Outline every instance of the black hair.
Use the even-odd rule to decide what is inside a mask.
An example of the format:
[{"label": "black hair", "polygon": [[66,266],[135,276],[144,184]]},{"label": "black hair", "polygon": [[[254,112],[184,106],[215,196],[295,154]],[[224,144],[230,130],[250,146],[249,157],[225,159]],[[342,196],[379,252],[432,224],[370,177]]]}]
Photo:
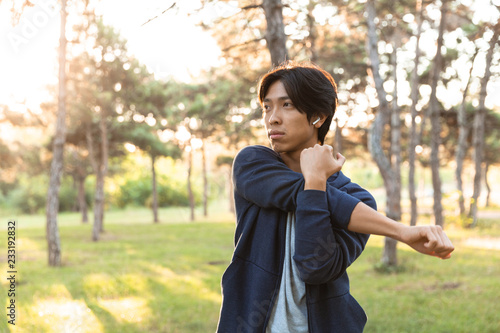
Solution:
[{"label": "black hair", "polygon": [[313,63],[298,63],[291,61],[287,61],[273,69],[262,77],[259,84],[258,93],[258,97],[261,105],[271,85],[278,80],[282,82],[288,95],[292,102],[299,112],[306,113],[308,121],[313,117],[322,114],[328,116],[319,129],[318,134],[318,140],[322,145],[330,127],[337,105],[338,100],[336,83],[330,74]]}]

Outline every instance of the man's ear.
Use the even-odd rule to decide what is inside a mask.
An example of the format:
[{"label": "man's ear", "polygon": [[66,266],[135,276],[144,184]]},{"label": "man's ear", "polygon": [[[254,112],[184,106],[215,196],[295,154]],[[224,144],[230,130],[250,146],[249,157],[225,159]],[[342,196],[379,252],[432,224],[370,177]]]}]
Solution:
[{"label": "man's ear", "polygon": [[318,114],[314,116],[313,115],[312,120],[311,118],[312,122],[311,124],[315,127],[319,129],[323,124],[327,117],[326,115],[322,114]]}]

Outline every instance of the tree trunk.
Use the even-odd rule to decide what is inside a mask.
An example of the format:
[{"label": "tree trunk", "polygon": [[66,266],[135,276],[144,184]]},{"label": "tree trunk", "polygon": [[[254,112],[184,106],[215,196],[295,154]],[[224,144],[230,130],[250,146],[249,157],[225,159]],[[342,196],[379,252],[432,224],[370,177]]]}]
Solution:
[{"label": "tree trunk", "polygon": [[[392,60],[394,79],[394,89],[392,105],[391,124],[391,165],[392,175],[390,187],[392,187],[387,192],[387,216],[396,221],[401,221],[401,135],[401,127],[400,110],[397,101],[397,53],[398,47],[395,42]],[[397,241],[389,237],[385,237],[384,246],[383,263],[387,265],[397,265]]]},{"label": "tree trunk", "polygon": [[46,214],[47,221],[46,228],[46,236],[48,247],[48,262],[49,266],[61,266],[61,247],[57,219],[59,207],[59,194],[61,178],[63,170],[63,158],[66,129],[66,50],[67,41],[65,35],[66,31],[66,0],[61,0],[61,23],[59,53],[59,85],[58,108],[56,123],[55,136],[53,146],[53,156],[51,164],[49,186],[47,195]]},{"label": "tree trunk", "polygon": [[99,241],[99,234],[104,231],[103,225],[105,198],[104,190],[105,182],[105,178],[107,174],[108,166],[108,144],[109,146],[107,135],[106,116],[104,113],[104,109],[101,109],[100,114],[99,128],[101,139],[101,146],[99,159],[96,158],[94,154],[93,143],[90,125],[88,126],[86,136],[90,160],[96,175],[95,195],[94,202],[94,221],[92,235],[92,241]]},{"label": "tree trunk", "polygon": [[203,184],[203,213],[204,217],[208,217],[208,185],[207,168],[206,157],[205,140],[203,139],[201,150],[202,154],[202,164]]},{"label": "tree trunk", "polygon": [[479,107],[475,115],[473,131],[473,143],[474,151],[473,158],[475,166],[474,187],[473,194],[470,207],[469,216],[472,217],[472,227],[477,226],[477,203],[481,190],[481,183],[482,167],[484,156],[484,137],[486,108],[485,103],[487,92],[487,85],[491,75],[491,66],[494,50],[499,38],[500,28],[500,23],[497,23],[494,29],[494,33],[490,42],[486,57],[485,69],[485,73],[481,81],[481,86],[479,98]]},{"label": "tree trunk", "polygon": [[431,80],[430,111],[429,109],[431,124],[431,151],[430,162],[432,174],[433,196],[433,212],[436,226],[437,225],[443,226],[444,222],[443,220],[442,203],[441,179],[439,174],[440,168],[439,149],[441,145],[441,130],[440,107],[437,98],[437,85],[442,65],[442,57],[441,48],[443,44],[443,39],[447,7],[447,1],[443,0],[441,8],[441,17],[439,29],[439,33],[437,43],[437,48],[432,69]]},{"label": "tree trunk", "polygon": [[467,150],[467,139],[469,132],[469,128],[466,115],[466,99],[468,92],[472,76],[472,73],[474,66],[475,59],[478,53],[479,49],[477,47],[471,61],[471,67],[469,71],[469,77],[464,90],[462,98],[462,102],[457,114],[457,118],[459,129],[459,133],[456,156],[456,167],[455,174],[457,186],[457,189],[459,193],[459,211],[460,215],[465,215],[465,207],[463,191],[463,183],[462,179],[463,169],[463,165],[465,157]]},{"label": "tree trunk", "polygon": [[92,233],[92,241],[98,241],[99,237],[102,227],[101,225],[102,221],[104,206],[104,175],[101,170],[96,173],[95,197],[94,200],[94,221]]},{"label": "tree trunk", "polygon": [[78,175],[78,204],[80,211],[82,215],[82,223],[88,223],[88,209],[86,201],[85,192],[85,182],[86,176],[80,175]]},{"label": "tree trunk", "polygon": [[316,28],[316,23],[314,15],[312,13],[316,4],[312,1],[310,1],[308,5],[308,8],[307,19],[309,36],[307,38],[307,46],[310,52],[310,61],[314,63],[316,63],[318,59],[316,44],[317,33]]},{"label": "tree trunk", "polygon": [[394,50],[392,58],[394,88],[392,105],[391,124],[391,169],[393,170],[392,189],[392,194],[389,205],[391,205],[390,211],[393,215],[391,218],[397,221],[401,221],[401,159],[402,161],[401,152],[401,111],[397,102],[398,98],[397,82],[397,51],[399,48],[399,44],[396,40],[394,44]]},{"label": "tree trunk", "polygon": [[151,157],[152,177],[152,207],[154,220],[154,224],[159,222],[158,215],[158,204],[157,183],[156,177],[155,162],[155,155],[152,154]]},{"label": "tree trunk", "polygon": [[490,164],[487,161],[485,164],[485,176],[484,174],[485,179],[485,183],[487,191],[486,201],[485,206],[488,207],[490,206],[490,202],[491,188],[488,181],[488,173]]},{"label": "tree trunk", "polygon": [[411,77],[411,98],[412,102],[410,114],[411,113],[410,141],[409,148],[409,174],[408,189],[410,201],[410,225],[412,226],[416,225],[418,214],[418,210],[416,190],[415,172],[416,168],[416,146],[419,144],[416,118],[417,120],[418,112],[416,108],[419,98],[419,82],[418,67],[421,53],[420,50],[420,38],[422,30],[422,12],[423,8],[422,4],[422,0],[418,0],[417,3],[417,24],[416,47],[414,62],[414,68]]},{"label": "tree trunk", "polygon": [[263,0],[262,7],[264,10],[267,24],[266,35],[265,37],[269,51],[270,51],[272,66],[278,65],[287,60],[288,56],[286,45],[286,36],[284,31],[284,27],[282,10],[283,6],[280,0]]},{"label": "tree trunk", "polygon": [[[72,174],[73,184],[73,190],[78,191],[78,184],[77,176],[74,174]],[[78,197],[77,199],[73,204],[71,210],[71,211],[76,212],[80,212]]]},{"label": "tree trunk", "polygon": [[[383,179],[387,194],[387,198],[395,198],[398,194],[394,193],[395,189],[396,175],[387,156],[382,147],[382,139],[384,127],[389,121],[391,117],[391,112],[388,106],[386,95],[383,85],[383,80],[379,73],[378,38],[376,32],[375,22],[376,16],[374,0],[368,0],[366,4],[368,32],[367,46],[370,64],[369,68],[374,81],[379,103],[379,109],[376,115],[371,128],[369,138],[369,150],[378,167]],[[387,239],[385,242],[384,251],[382,259],[383,264],[390,266],[396,266],[397,262],[396,247],[397,241]],[[390,218],[394,219],[398,217],[397,206],[397,202],[391,202],[386,209],[386,215]]]},{"label": "tree trunk", "polygon": [[190,206],[190,221],[194,221],[195,219],[195,204],[194,195],[192,189],[191,179],[192,171],[192,160],[193,150],[190,142],[189,141],[189,146],[187,147],[188,153],[188,164],[187,183],[188,195]]}]

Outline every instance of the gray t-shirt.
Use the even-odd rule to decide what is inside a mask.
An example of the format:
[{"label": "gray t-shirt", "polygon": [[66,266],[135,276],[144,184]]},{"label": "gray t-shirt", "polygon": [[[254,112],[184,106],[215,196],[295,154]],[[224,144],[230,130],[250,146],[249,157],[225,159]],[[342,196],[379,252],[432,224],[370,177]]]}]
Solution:
[{"label": "gray t-shirt", "polygon": [[279,292],[275,302],[268,325],[266,329],[266,333],[307,333],[308,329],[306,295],[305,283],[300,278],[298,270],[293,259],[293,255],[295,251],[295,217],[294,213],[290,212],[287,219],[285,253],[284,264]]}]

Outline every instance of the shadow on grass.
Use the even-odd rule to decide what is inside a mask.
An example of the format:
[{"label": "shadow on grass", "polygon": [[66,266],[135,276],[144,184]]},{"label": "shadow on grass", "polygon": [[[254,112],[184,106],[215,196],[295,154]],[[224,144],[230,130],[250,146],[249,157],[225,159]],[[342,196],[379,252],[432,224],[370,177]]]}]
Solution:
[{"label": "shadow on grass", "polygon": [[[217,322],[218,310],[218,303],[208,300],[204,300],[188,292],[184,291],[179,292],[178,288],[174,286],[168,286],[154,279],[149,279],[148,284],[151,291],[156,295],[168,295],[168,297],[154,297],[149,300],[148,305],[151,308],[153,316],[151,322],[156,323],[154,327],[150,327],[150,332],[200,332],[215,331]],[[214,318],[214,320],[207,321],[208,318]],[[217,310],[210,316],[213,309]]]}]

